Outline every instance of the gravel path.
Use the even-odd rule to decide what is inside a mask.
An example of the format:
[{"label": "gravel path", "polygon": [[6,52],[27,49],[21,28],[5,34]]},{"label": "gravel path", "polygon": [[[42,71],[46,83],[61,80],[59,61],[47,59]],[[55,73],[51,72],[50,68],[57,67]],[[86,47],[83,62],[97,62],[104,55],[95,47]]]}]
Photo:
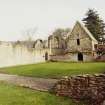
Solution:
[{"label": "gravel path", "polygon": [[1,81],[5,81],[9,83],[15,84],[15,85],[29,88],[41,91],[47,91],[53,87],[53,85],[58,81],[55,79],[47,79],[41,78],[27,77],[15,75],[3,74],[0,73],[0,79]]}]

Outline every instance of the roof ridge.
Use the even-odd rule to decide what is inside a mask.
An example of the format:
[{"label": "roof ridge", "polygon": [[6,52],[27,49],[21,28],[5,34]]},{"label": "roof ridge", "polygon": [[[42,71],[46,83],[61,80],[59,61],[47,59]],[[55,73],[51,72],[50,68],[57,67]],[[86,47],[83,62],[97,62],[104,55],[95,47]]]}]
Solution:
[{"label": "roof ridge", "polygon": [[82,24],[81,22],[77,21],[76,24],[79,23],[77,24],[81,24],[80,25],[85,31],[89,36],[91,39],[97,42],[98,42],[91,32],[89,31],[87,27]]}]

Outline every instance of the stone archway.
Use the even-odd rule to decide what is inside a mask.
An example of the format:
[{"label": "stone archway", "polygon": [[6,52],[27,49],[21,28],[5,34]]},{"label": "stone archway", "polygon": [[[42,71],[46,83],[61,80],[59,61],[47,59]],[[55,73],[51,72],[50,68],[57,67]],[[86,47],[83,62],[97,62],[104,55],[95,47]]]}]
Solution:
[{"label": "stone archway", "polygon": [[80,51],[78,54],[78,61],[83,61],[83,55]]},{"label": "stone archway", "polygon": [[49,60],[48,59],[48,52],[46,52],[45,55],[45,61]]}]

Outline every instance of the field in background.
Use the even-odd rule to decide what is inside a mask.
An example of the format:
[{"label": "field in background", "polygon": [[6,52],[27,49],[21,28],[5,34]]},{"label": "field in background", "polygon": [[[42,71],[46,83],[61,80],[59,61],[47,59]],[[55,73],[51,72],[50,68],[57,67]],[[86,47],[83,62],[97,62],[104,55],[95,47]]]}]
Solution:
[{"label": "field in background", "polygon": [[105,72],[105,64],[104,62],[102,63],[103,62],[99,63],[98,62],[92,63],[71,63],[67,62],[69,63],[59,62],[47,62],[49,63],[44,63],[36,64],[28,65],[16,66],[12,67],[0,68],[0,72],[2,73],[15,74],[27,76],[37,77],[46,78],[59,78],[63,76],[67,76],[81,74],[88,74],[101,73]]}]

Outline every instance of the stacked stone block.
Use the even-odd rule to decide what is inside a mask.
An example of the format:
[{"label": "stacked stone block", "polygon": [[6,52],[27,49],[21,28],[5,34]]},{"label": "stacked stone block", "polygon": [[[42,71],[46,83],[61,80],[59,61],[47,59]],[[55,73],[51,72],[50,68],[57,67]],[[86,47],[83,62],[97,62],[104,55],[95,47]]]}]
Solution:
[{"label": "stacked stone block", "polygon": [[75,101],[79,101],[83,100],[84,101],[88,101],[86,102],[90,105],[103,105],[105,98],[105,74],[95,74],[93,75],[82,75],[67,77],[63,78],[56,83],[54,87],[54,93],[55,91],[56,95],[61,96],[66,96],[71,98],[75,100]]}]

